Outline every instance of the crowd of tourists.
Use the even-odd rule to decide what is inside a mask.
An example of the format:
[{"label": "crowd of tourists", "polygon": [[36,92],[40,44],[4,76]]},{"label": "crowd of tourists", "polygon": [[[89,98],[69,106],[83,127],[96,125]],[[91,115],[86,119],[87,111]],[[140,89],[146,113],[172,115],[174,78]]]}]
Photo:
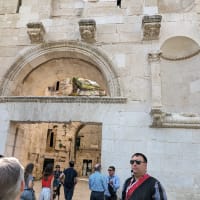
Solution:
[{"label": "crowd of tourists", "polygon": [[[90,200],[115,200],[119,199],[124,200],[167,200],[166,192],[161,184],[158,180],[147,173],[147,157],[141,153],[136,153],[131,156],[130,162],[132,175],[124,182],[121,195],[117,192],[120,187],[120,179],[115,173],[115,166],[112,165],[108,167],[108,175],[101,174],[101,164],[97,163],[94,167],[94,172],[89,177],[88,187],[91,191]],[[33,174],[34,164],[30,163],[24,168],[16,157],[5,157],[0,155],[0,200],[36,200],[34,189],[34,179]],[[39,196],[39,200],[52,200],[56,198],[59,200],[60,196],[60,189],[63,184],[65,200],[72,200],[74,189],[77,183],[77,172],[74,168],[74,161],[69,161],[69,167],[61,171],[59,165],[56,165],[54,171],[53,164],[47,164],[43,172],[41,183],[41,191]]]}]

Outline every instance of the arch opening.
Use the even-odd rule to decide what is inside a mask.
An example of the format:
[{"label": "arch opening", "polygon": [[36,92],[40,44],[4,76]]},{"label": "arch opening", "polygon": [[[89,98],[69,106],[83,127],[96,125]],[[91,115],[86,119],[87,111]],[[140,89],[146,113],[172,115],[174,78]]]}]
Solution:
[{"label": "arch opening", "polygon": [[[31,49],[23,54],[16,61],[10,68],[7,73],[1,85],[0,96],[19,96],[19,94],[26,97],[26,93],[24,94],[21,92],[24,91],[24,84],[31,75],[46,65],[51,62],[57,64],[58,66],[55,65],[55,69],[57,67],[59,66],[59,60],[64,60],[70,64],[71,64],[71,68],[68,65],[68,69],[76,68],[79,66],[79,69],[84,78],[88,78],[90,75],[86,75],[84,69],[80,67],[82,65],[86,67],[90,67],[95,73],[99,73],[101,76],[101,85],[107,92],[111,97],[116,97],[120,96],[120,90],[118,77],[111,62],[105,54],[96,48],[91,46],[91,45],[80,42],[70,41],[62,41],[58,42],[54,42],[43,44]],[[46,77],[45,72],[43,75]],[[49,68],[51,71],[53,68]],[[65,69],[63,65],[63,69],[61,70]],[[45,79],[43,81],[45,84]],[[58,76],[60,76],[61,72],[60,73]]]}]

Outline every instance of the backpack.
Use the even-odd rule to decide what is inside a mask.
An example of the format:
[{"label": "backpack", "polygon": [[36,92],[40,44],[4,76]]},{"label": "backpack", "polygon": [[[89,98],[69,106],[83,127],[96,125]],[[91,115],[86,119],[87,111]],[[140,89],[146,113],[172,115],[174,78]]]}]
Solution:
[{"label": "backpack", "polygon": [[112,197],[116,195],[116,193],[111,185],[108,183],[108,189],[111,196]]}]

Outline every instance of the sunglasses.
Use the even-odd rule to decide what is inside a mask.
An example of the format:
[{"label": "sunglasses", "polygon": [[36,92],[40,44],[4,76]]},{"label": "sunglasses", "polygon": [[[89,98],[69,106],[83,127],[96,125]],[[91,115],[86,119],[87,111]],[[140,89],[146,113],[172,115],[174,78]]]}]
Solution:
[{"label": "sunglasses", "polygon": [[135,163],[138,165],[142,164],[140,163],[145,163],[145,162],[138,160],[130,160],[130,163],[131,165]]}]

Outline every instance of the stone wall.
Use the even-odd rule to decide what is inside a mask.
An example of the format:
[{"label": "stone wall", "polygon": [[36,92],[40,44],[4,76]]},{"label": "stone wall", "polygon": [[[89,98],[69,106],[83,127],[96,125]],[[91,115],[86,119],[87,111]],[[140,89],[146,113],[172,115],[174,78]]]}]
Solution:
[{"label": "stone wall", "polygon": [[[35,165],[33,174],[36,179],[41,179],[43,170],[46,164],[45,161],[47,159],[51,159],[53,166],[60,165],[61,171],[68,167],[70,159],[71,160],[75,161],[75,167],[77,171],[79,176],[83,176],[87,177],[91,173],[94,166],[97,162],[100,162],[101,156],[101,124],[84,124],[84,125],[80,122],[72,122],[68,123],[36,123],[32,124],[22,123],[11,123],[11,130],[7,138],[6,155],[15,156],[20,159],[20,160],[25,167],[30,161]],[[87,171],[83,171],[84,160],[90,160],[90,167]]]},{"label": "stone wall", "polygon": [[[129,159],[133,152],[142,152],[146,154],[149,160],[148,169],[149,173],[158,178],[166,189],[169,200],[198,200],[200,196],[199,191],[200,185],[198,172],[200,167],[197,161],[200,157],[199,112],[199,47],[200,42],[199,29],[199,18],[200,4],[199,0],[181,1],[161,0],[163,1],[123,0],[120,9],[116,4],[116,0],[75,0],[71,1],[43,0],[31,0],[21,1],[8,0],[0,2],[0,59],[1,63],[0,76],[0,108],[1,112],[0,121],[0,153],[25,158],[23,153],[16,150],[20,147],[15,139],[16,129],[18,135],[23,136],[23,129],[17,129],[17,123],[62,123],[74,121],[102,123],[102,135],[101,160],[103,167],[103,173],[107,173],[105,169],[110,165],[115,165],[122,184],[126,177],[130,175]],[[49,85],[44,81],[51,70],[47,62],[55,62],[55,72],[61,67],[55,61],[60,58],[65,59],[79,59],[79,64],[85,63],[85,67],[94,67],[92,70],[104,89],[108,91],[110,97],[93,98],[67,97],[37,97],[44,94],[38,90]],[[83,27],[79,27],[79,21],[87,19]],[[24,97],[3,97],[22,94],[22,90]],[[27,23],[33,23],[32,30],[28,30]],[[84,75],[86,69],[80,67],[80,74]],[[83,28],[87,34],[83,37],[80,32]],[[69,70],[77,66],[70,62],[72,68],[68,65]],[[40,74],[40,83],[34,74]],[[182,37],[182,47],[177,37]],[[170,38],[176,38],[172,43],[168,43]],[[41,70],[46,64],[47,72]],[[88,72],[86,79],[93,76]],[[89,23],[88,19],[96,23]],[[89,156],[84,160],[91,160]],[[34,93],[36,97],[30,97]],[[31,159],[37,159],[36,155]],[[170,55],[170,59],[165,58]],[[81,153],[77,156],[82,157]]]}]

